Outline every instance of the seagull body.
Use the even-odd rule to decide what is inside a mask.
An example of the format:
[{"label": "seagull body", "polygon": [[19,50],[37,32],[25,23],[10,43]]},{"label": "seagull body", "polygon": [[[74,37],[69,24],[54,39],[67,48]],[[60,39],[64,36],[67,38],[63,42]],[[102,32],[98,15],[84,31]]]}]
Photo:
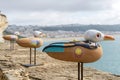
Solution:
[{"label": "seagull body", "polygon": [[73,42],[63,42],[53,43],[47,46],[43,49],[43,52],[45,52],[50,56],[56,59],[62,60],[65,61],[80,62],[87,63],[94,62],[101,58],[103,52],[102,50],[102,46],[100,46],[97,42],[101,41],[105,39],[106,41],[106,39],[109,40],[114,40],[113,36],[105,35],[99,31],[95,30],[90,30],[86,31],[84,35],[85,41]]},{"label": "seagull body", "polygon": [[20,38],[22,39],[18,39],[17,42],[20,46],[25,47],[33,48],[37,48],[43,45],[43,41],[39,38]]},{"label": "seagull body", "polygon": [[[14,35],[5,35],[2,37],[6,40],[10,41],[10,50],[14,50],[14,44],[17,39],[18,39],[18,35],[21,33],[17,32],[14,32]],[[11,44],[12,42],[12,46]]]},{"label": "seagull body", "polygon": [[21,33],[18,32],[14,32],[14,35],[5,35],[2,37],[6,40],[12,41],[16,41],[18,39],[18,35]]},{"label": "seagull body", "polygon": [[21,38],[16,41],[20,46],[25,47],[33,48],[37,48],[43,45],[43,41],[39,38],[41,34],[41,32],[37,31],[35,31],[33,35],[35,36],[31,38]]}]

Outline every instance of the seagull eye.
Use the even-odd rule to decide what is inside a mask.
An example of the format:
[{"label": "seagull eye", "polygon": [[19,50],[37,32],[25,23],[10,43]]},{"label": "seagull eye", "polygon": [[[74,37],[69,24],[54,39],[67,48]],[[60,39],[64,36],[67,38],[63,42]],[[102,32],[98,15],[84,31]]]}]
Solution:
[{"label": "seagull eye", "polygon": [[101,38],[101,34],[99,33],[95,36],[99,38],[100,36]]}]

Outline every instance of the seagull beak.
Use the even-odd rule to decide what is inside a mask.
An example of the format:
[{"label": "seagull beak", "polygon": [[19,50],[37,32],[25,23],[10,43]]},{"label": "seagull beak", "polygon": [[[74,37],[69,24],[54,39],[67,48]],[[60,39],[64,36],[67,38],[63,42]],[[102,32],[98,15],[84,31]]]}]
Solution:
[{"label": "seagull beak", "polygon": [[40,37],[45,37],[46,35],[44,33],[40,33]]},{"label": "seagull beak", "polygon": [[109,35],[105,35],[104,38],[104,40],[115,40],[115,38],[113,36]]},{"label": "seagull beak", "polygon": [[40,33],[40,35],[43,35],[43,33]]}]

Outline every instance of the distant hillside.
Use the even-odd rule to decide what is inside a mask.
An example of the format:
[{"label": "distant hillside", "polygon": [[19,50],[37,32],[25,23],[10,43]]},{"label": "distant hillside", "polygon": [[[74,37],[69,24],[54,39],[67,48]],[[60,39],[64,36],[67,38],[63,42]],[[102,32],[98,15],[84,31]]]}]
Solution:
[{"label": "distant hillside", "polygon": [[9,27],[5,30],[8,31],[10,30],[11,31],[21,30],[19,31],[24,30],[22,31],[31,30],[29,31],[34,30],[32,31],[36,30],[51,31],[56,31],[60,30],[67,31],[71,31],[75,32],[78,31],[76,32],[81,31],[85,31],[89,29],[96,29],[102,31],[120,31],[120,25],[86,25],[74,24],[71,24],[67,25],[63,25],[49,26],[36,26],[38,25],[34,26],[31,25],[23,26],[9,25]]},{"label": "distant hillside", "polygon": [[59,31],[57,30],[70,31],[77,32],[81,31],[85,31],[89,29],[96,29],[102,31],[120,31],[120,25],[78,25],[72,24],[74,25],[64,25],[54,26],[46,27],[42,27],[38,28],[41,30],[48,31]]},{"label": "distant hillside", "polygon": [[14,33],[16,31],[18,31],[22,33],[23,35],[23,36],[27,34],[27,36],[31,36],[33,32],[33,31],[38,30],[36,31],[41,31],[45,33],[52,32],[62,32],[62,33],[66,32],[70,32],[70,31],[74,33],[77,32],[81,32],[82,33],[87,30],[90,29],[96,29],[101,31],[114,32],[120,32],[120,25],[87,25],[73,24],[69,24],[67,25],[63,25],[49,26],[40,26],[34,25],[36,26],[31,25],[23,26],[9,25],[9,26],[6,30],[5,32]]}]

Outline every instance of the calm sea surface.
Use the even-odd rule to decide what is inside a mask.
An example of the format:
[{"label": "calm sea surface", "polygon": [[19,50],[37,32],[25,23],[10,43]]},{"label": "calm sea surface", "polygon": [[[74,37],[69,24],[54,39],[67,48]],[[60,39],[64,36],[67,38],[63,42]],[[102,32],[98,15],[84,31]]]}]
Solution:
[{"label": "calm sea surface", "polygon": [[[84,65],[90,67],[91,67],[101,70],[108,72],[112,72],[111,73],[120,75],[120,36],[115,36],[115,39],[117,40],[113,41],[103,41],[99,43],[102,45],[103,49],[103,56],[100,58],[101,59],[93,63],[88,63]],[[44,42],[44,45],[40,48],[37,50],[42,50],[44,47],[53,42],[60,42],[58,41],[49,41],[51,42],[47,41],[49,42]],[[64,43],[64,40],[63,41]]]}]

